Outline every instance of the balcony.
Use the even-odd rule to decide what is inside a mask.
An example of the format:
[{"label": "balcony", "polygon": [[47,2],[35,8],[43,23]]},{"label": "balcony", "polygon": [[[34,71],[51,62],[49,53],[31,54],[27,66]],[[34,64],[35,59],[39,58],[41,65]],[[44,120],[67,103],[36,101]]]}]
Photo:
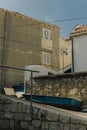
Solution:
[{"label": "balcony", "polygon": [[48,39],[42,38],[42,49],[45,49],[53,51],[52,50],[52,40]]}]

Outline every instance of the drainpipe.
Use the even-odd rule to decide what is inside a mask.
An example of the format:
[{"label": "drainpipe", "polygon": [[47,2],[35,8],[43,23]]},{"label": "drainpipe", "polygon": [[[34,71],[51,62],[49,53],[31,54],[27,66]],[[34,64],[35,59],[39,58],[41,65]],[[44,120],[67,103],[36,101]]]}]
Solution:
[{"label": "drainpipe", "polygon": [[73,45],[73,39],[74,38],[70,37],[72,46],[72,72],[74,72],[74,58]]},{"label": "drainpipe", "polygon": [[[7,15],[8,11],[6,11],[4,17],[4,29],[3,42],[3,52],[2,57],[3,55],[2,63],[4,67],[6,64],[6,41],[7,43],[6,39],[7,27]],[[2,84],[4,88],[5,84],[5,79],[6,81],[5,76],[5,69],[6,68],[2,67]]]}]

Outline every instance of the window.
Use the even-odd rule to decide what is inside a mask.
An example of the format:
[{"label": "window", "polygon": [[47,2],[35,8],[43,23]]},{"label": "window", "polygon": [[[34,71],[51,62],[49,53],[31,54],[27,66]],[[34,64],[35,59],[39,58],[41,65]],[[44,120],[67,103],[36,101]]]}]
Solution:
[{"label": "window", "polygon": [[50,39],[50,30],[48,29],[43,29],[43,38],[48,39]]},{"label": "window", "polygon": [[51,58],[50,53],[46,52],[42,52],[42,63],[45,64],[50,64],[50,56]]},{"label": "window", "polygon": [[47,38],[48,40],[49,34],[48,30],[44,30],[44,34],[45,38]]}]

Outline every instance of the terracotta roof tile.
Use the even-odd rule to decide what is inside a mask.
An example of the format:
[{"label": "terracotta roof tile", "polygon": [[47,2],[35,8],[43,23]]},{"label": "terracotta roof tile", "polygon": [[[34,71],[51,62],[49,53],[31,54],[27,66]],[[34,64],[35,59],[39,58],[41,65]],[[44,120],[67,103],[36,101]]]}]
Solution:
[{"label": "terracotta roof tile", "polygon": [[77,26],[73,29],[73,30],[70,35],[72,37],[81,35],[86,34],[87,34],[87,25],[81,25],[83,26],[79,25]]}]

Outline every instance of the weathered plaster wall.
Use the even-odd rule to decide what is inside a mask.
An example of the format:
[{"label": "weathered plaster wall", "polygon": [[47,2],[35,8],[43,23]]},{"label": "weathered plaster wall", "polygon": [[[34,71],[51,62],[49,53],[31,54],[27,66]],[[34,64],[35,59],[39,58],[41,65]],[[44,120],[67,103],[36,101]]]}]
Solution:
[{"label": "weathered plaster wall", "polygon": [[[52,69],[56,70],[60,69],[58,67],[59,62],[58,58],[59,54],[58,50],[59,40],[59,27],[55,26],[56,25],[51,25],[44,22],[39,21],[34,19],[15,12],[7,11],[9,10],[0,9],[0,29],[1,27],[0,34],[0,63],[1,65],[12,66],[16,67],[23,68],[28,65],[42,65],[42,53],[43,51],[50,52],[51,56],[51,61],[50,65],[47,66],[51,68]],[[2,77],[0,77],[0,80],[4,82],[6,83],[9,82],[13,85],[20,83],[20,82],[23,83],[24,77],[24,73],[20,71],[5,69],[5,74],[2,73],[1,68],[0,70],[0,74],[3,75],[4,75],[5,81],[3,81]],[[53,42],[51,53],[50,50],[46,48],[42,48],[42,42],[43,32],[43,28],[48,29],[51,31],[51,35],[52,44]],[[3,62],[5,61],[6,63]]]},{"label": "weathered plaster wall", "polygon": [[63,69],[66,65],[67,66],[71,64],[71,45],[70,41],[67,41],[61,38],[60,37],[59,48],[59,66],[60,64],[59,69]]},{"label": "weathered plaster wall", "polygon": [[29,102],[28,102],[24,100],[20,100],[13,97],[7,97],[3,95],[0,95],[0,130],[87,130],[87,118],[85,118],[83,119],[84,116],[80,117],[79,113],[77,113],[77,118],[76,115],[72,111],[70,116],[70,111],[67,115],[67,112],[64,111],[59,109],[55,109],[48,107],[47,109],[47,106],[42,106],[42,108],[40,104],[38,107],[37,103],[35,106],[33,103],[33,113],[31,114],[30,110],[30,106]]}]

